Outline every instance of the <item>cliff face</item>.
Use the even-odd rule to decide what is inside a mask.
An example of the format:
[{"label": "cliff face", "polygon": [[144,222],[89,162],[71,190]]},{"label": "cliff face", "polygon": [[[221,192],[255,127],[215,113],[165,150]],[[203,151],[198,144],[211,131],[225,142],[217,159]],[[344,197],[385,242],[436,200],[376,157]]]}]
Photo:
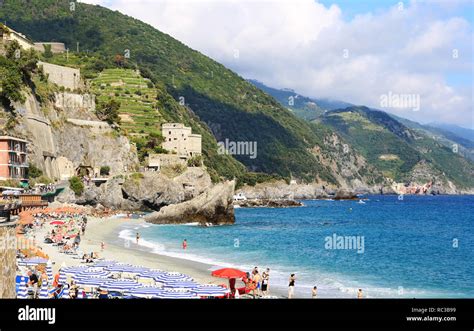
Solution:
[{"label": "cliff face", "polygon": [[216,225],[233,224],[235,220],[233,203],[234,181],[227,181],[229,182],[220,183],[191,200],[184,202],[164,207],[158,212],[154,212],[146,217],[147,222],[158,224],[179,223],[183,224],[196,222],[202,225]]},{"label": "cliff face", "polygon": [[95,115],[95,109],[94,96],[88,94],[56,93],[54,102],[47,102],[41,105],[32,93],[26,93],[26,102],[13,104],[14,111],[11,113],[0,107],[0,112],[3,118],[13,118],[14,127],[7,127],[4,120],[1,128],[5,133],[26,138],[29,142],[28,152],[29,152],[28,160],[42,170],[45,175],[52,179],[64,179],[73,175],[79,166],[86,166],[91,168],[91,172],[97,173],[101,166],[109,166],[112,174],[133,170],[138,164],[135,147],[131,145],[126,137],[118,135],[107,123],[98,121]]}]

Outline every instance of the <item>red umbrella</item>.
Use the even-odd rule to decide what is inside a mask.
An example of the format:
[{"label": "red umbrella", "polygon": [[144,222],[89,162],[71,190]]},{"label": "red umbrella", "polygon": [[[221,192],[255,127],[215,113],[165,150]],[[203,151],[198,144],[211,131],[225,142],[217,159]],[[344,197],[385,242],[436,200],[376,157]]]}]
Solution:
[{"label": "red umbrella", "polygon": [[65,223],[61,221],[54,221],[49,224],[51,225],[62,225]]},{"label": "red umbrella", "polygon": [[222,268],[224,269],[219,269],[212,272],[211,275],[215,277],[226,278],[232,279],[239,278],[244,278],[242,277],[246,276],[246,272],[241,271],[241,270],[230,268]]}]

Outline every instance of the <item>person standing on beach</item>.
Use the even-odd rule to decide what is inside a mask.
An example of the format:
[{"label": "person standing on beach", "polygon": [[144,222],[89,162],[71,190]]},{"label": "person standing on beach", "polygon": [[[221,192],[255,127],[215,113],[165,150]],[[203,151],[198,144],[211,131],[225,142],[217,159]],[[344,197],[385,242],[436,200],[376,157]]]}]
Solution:
[{"label": "person standing on beach", "polygon": [[[257,270],[253,278],[253,282],[254,281],[256,286],[255,288],[257,296],[261,296],[261,277],[258,271],[259,270]],[[254,298],[255,296],[255,290],[254,292]]]},{"label": "person standing on beach", "polygon": [[270,269],[268,267],[262,274],[262,284],[261,288],[262,292],[262,295],[265,296],[268,294],[269,276]]},{"label": "person standing on beach", "polygon": [[136,233],[136,243],[138,244],[139,243],[140,235],[139,233]]},{"label": "person standing on beach", "polygon": [[364,298],[363,297],[362,289],[358,289],[357,296],[358,299]]},{"label": "person standing on beach", "polygon": [[312,298],[315,299],[317,298],[317,286],[314,286],[312,290]]},{"label": "person standing on beach", "polygon": [[289,299],[291,299],[293,297],[294,293],[295,282],[296,278],[295,274],[291,274],[289,280],[288,298]]},{"label": "person standing on beach", "polygon": [[103,252],[105,248],[105,243],[103,242],[101,242],[101,251]]},{"label": "person standing on beach", "polygon": [[188,240],[184,239],[182,245],[182,247],[185,251],[187,247],[187,241]]}]

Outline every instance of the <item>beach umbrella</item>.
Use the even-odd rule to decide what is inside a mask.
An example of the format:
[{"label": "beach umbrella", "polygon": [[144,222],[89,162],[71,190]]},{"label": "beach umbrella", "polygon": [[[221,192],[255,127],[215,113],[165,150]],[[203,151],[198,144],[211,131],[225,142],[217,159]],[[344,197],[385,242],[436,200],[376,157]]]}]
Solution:
[{"label": "beach umbrella", "polygon": [[111,272],[131,273],[136,274],[145,273],[150,271],[150,269],[148,268],[131,265],[125,264],[117,264],[106,267],[105,268],[105,269]]},{"label": "beach umbrella", "polygon": [[69,286],[64,286],[59,296],[60,299],[70,299],[69,295],[70,293]]},{"label": "beach umbrella", "polygon": [[117,262],[112,260],[102,260],[104,261],[100,261],[93,264],[93,267],[98,267],[102,268],[111,267],[113,265],[117,264]]},{"label": "beach umbrella", "polygon": [[147,272],[143,272],[138,274],[139,277],[144,278],[149,278],[154,279],[161,276],[167,272],[161,271],[149,271]]},{"label": "beach umbrella", "polygon": [[131,289],[128,293],[132,296],[142,298],[151,298],[156,297],[163,291],[159,288],[155,287],[138,287]]},{"label": "beach umbrella", "polygon": [[36,265],[41,264],[46,264],[48,261],[48,259],[36,257],[31,257],[33,258],[28,258],[21,260],[20,260],[16,263],[20,266]]},{"label": "beach umbrella", "polygon": [[164,290],[163,290],[157,294],[155,298],[168,299],[183,299],[198,298],[195,293],[192,293],[188,291],[165,290]]},{"label": "beach umbrella", "polygon": [[48,285],[47,283],[43,283],[40,290],[39,298],[42,299],[48,299],[49,297],[49,292]]},{"label": "beach umbrella", "polygon": [[48,278],[48,282],[52,282],[53,280],[53,273],[52,266],[50,261],[48,261],[46,268],[46,273]]},{"label": "beach umbrella", "polygon": [[70,275],[72,276],[81,272],[90,268],[87,266],[72,266],[70,267],[64,267],[60,269],[60,275]]},{"label": "beach umbrella", "polygon": [[67,280],[67,275],[65,273],[61,272],[60,271],[60,275],[58,281],[59,284],[64,284],[62,285],[66,284]]},{"label": "beach umbrella", "polygon": [[20,299],[26,299],[28,295],[27,296],[28,292],[26,285],[26,281],[23,279],[22,279],[18,287],[17,292],[17,298]]},{"label": "beach umbrella", "polygon": [[85,287],[96,288],[101,286],[105,283],[109,281],[109,279],[102,278],[86,277],[84,278],[79,278],[75,279],[75,281],[76,285]]},{"label": "beach umbrella", "polygon": [[164,274],[157,276],[159,277],[155,277],[155,281],[163,283],[167,283],[175,281],[192,281],[193,279],[189,276],[184,274],[171,272],[167,272],[169,273],[162,273]]},{"label": "beach umbrella", "polygon": [[73,276],[74,279],[81,278],[91,277],[100,278],[107,278],[110,274],[110,272],[109,271],[101,270],[87,269],[80,272]]},{"label": "beach umbrella", "polygon": [[222,268],[224,269],[220,269],[213,271],[212,271],[211,275],[215,277],[233,279],[242,278],[246,276],[246,272],[244,272],[240,270],[232,268]]},{"label": "beach umbrella", "polygon": [[64,225],[64,222],[62,221],[54,221],[49,223],[51,224],[49,225]]},{"label": "beach umbrella", "polygon": [[118,280],[116,281],[109,281],[100,286],[101,289],[109,290],[110,291],[125,292],[140,286],[140,284],[134,281],[126,280]]},{"label": "beach umbrella", "polygon": [[200,285],[199,284],[193,281],[170,281],[172,282],[165,283],[163,286],[163,288],[168,289],[168,288],[177,289],[193,289],[198,287]]},{"label": "beach umbrella", "polygon": [[224,296],[229,293],[230,293],[230,290],[226,288],[220,286],[214,285],[201,285],[191,290],[191,292],[201,297],[219,297]]}]

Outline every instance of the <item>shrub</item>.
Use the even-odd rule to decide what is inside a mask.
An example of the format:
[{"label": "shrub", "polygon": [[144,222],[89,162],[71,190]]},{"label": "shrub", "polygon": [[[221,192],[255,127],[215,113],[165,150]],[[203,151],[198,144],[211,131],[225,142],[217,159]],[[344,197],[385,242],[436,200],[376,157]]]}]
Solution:
[{"label": "shrub", "polygon": [[83,193],[84,189],[84,185],[79,177],[75,176],[74,176],[69,179],[69,183],[71,190],[76,194],[74,195],[79,196]]},{"label": "shrub", "polygon": [[37,168],[34,164],[30,163],[29,162],[28,174],[28,178],[37,178],[43,175],[43,173],[41,169]]},{"label": "shrub", "polygon": [[108,166],[101,166],[100,171],[100,175],[103,176],[108,176],[110,173],[110,167]]},{"label": "shrub", "polygon": [[201,155],[197,155],[187,160],[187,163],[188,167],[198,167],[202,166],[202,157]]}]

